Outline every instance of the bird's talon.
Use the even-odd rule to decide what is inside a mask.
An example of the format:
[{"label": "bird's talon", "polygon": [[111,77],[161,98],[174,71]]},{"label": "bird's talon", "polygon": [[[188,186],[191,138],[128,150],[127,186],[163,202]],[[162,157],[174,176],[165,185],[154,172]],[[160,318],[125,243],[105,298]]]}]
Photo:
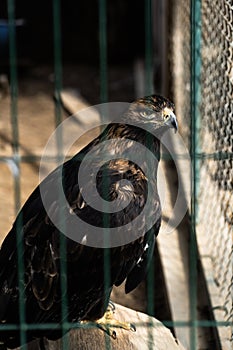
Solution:
[{"label": "bird's talon", "polygon": [[116,331],[111,329],[109,325],[106,324],[106,325],[101,322],[100,323],[98,322],[97,324],[98,328],[99,328],[108,334],[111,338],[116,339],[117,335],[116,336]]},{"label": "bird's talon", "polygon": [[130,323],[130,330],[134,332],[136,332],[136,328],[134,324]]},{"label": "bird's talon", "polygon": [[112,333],[112,338],[115,339],[117,338],[116,332],[114,330]]},{"label": "bird's talon", "polygon": [[116,308],[113,302],[110,300],[108,304],[108,306],[107,310],[113,313],[114,313]]},{"label": "bird's talon", "polygon": [[126,330],[135,332],[136,328],[134,324],[126,322],[122,322],[117,320],[113,318],[113,316],[115,309],[115,305],[111,302],[110,302],[104,315],[101,319],[95,321],[95,322],[99,328],[106,332],[108,335],[114,339],[116,339],[117,335],[115,330],[111,329],[114,327],[115,328],[121,328]]}]

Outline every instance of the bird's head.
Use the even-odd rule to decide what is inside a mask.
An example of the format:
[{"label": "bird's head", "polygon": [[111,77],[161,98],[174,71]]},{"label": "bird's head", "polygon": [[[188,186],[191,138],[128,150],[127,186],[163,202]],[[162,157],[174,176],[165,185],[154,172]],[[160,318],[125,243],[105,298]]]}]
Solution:
[{"label": "bird's head", "polygon": [[127,113],[127,118],[129,118],[129,121],[140,127],[144,127],[150,130],[159,130],[162,132],[169,128],[174,128],[176,132],[178,128],[177,120],[174,111],[174,104],[167,99],[161,96],[157,95],[151,95],[137,100],[131,104]]}]

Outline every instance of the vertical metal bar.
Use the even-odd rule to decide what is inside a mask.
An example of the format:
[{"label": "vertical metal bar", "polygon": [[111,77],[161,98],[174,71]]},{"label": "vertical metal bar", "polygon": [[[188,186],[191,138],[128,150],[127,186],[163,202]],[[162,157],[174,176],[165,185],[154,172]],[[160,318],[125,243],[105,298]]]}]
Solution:
[{"label": "vertical metal bar", "polygon": [[[9,46],[10,80],[10,91],[11,99],[10,112],[11,116],[12,136],[12,144],[14,159],[16,165],[20,170],[19,163],[19,141],[18,118],[18,103],[17,105],[18,97],[18,85],[17,72],[16,43],[15,20],[15,5],[14,0],[8,0],[8,16],[9,38]],[[14,178],[14,194],[15,214],[17,214],[20,208],[21,203],[20,194],[20,181],[19,176]]]},{"label": "vertical metal bar", "polygon": [[153,34],[152,21],[152,0],[145,0],[145,91],[146,95],[148,95],[152,94],[153,90],[153,41],[152,39],[153,37],[152,32]]},{"label": "vertical metal bar", "polygon": [[[145,0],[145,59],[145,94],[148,95],[152,94],[154,89],[153,86],[153,38],[152,15],[152,0]],[[153,258],[148,272],[147,285],[147,311],[149,315],[154,315],[154,258]],[[153,343],[152,334],[152,324],[148,329],[148,340],[149,344]],[[148,136],[147,143],[149,150],[150,148],[151,140]],[[150,349],[151,345],[149,345]]]},{"label": "vertical metal bar", "polygon": [[[107,51],[107,11],[106,0],[99,0],[99,57],[100,63],[99,67],[100,71],[100,102],[105,104],[108,100],[108,74]],[[103,252],[103,260],[104,267],[103,265],[104,273],[104,282],[105,294],[110,286],[111,275],[110,277],[110,249],[106,248]],[[105,243],[108,247],[109,237],[109,231],[108,227],[109,219],[109,215],[105,211],[105,205],[103,205],[103,224],[105,228],[104,231],[104,237]],[[105,336],[105,348],[110,350],[111,346],[109,337]],[[108,191],[108,184],[109,183],[105,182],[103,191]]]},{"label": "vertical metal bar", "polygon": [[10,77],[10,83],[11,105],[11,112],[12,134],[12,142],[13,152],[18,155],[19,141],[18,122],[17,118],[18,114],[17,104],[18,96],[17,71],[16,47],[15,19],[15,4],[13,0],[8,0],[8,17],[9,39],[9,43]]},{"label": "vertical metal bar", "polygon": [[[62,83],[62,70],[61,35],[61,0],[53,0],[54,34],[54,66],[55,80],[54,84],[55,104],[55,120],[56,128],[62,121],[61,97]],[[67,334],[68,326],[68,311],[67,288],[67,280],[66,247],[66,238],[62,232],[60,235],[60,249],[59,247],[60,255],[60,274],[61,300],[61,310],[62,340],[62,349],[68,349],[69,347]],[[57,151],[58,161],[60,164],[60,159],[62,159],[63,151],[62,132],[60,127],[56,134]],[[59,192],[59,201],[60,205],[59,216],[59,220],[61,220],[60,227],[62,227],[63,218],[62,217],[63,213],[61,208],[64,207],[61,202],[62,200],[62,196]],[[65,232],[65,224],[62,231]]]},{"label": "vertical metal bar", "polygon": [[192,188],[191,211],[191,221],[190,244],[190,281],[189,285],[190,291],[190,315],[191,321],[190,344],[191,350],[195,350],[197,347],[197,276],[197,252],[196,229],[197,207],[198,204],[197,193],[199,177],[198,146],[199,133],[200,115],[201,87],[200,79],[201,73],[201,0],[191,0],[191,97],[191,141],[192,172]]},{"label": "vertical metal bar", "polygon": [[168,71],[169,73],[168,64],[168,13],[169,15],[168,6],[168,0],[155,0],[153,8],[153,32],[154,54],[154,88],[156,92],[165,96],[168,95]]},{"label": "vertical metal bar", "polygon": [[99,0],[99,51],[100,57],[99,55],[100,63],[100,103],[104,103],[108,101],[108,85],[107,64],[107,21],[106,0]]},{"label": "vertical metal bar", "polygon": [[[153,89],[153,71],[152,50],[152,26],[151,9],[152,5],[151,0],[145,0],[145,91],[146,95],[152,94]],[[148,272],[148,284],[147,289],[148,293],[147,298],[148,296],[148,303],[147,310],[149,314],[153,315],[154,309],[153,286],[153,278],[154,274],[153,267],[153,263],[151,263],[150,268]],[[147,147],[150,148],[150,143],[151,141],[149,137],[147,140]]]},{"label": "vertical metal bar", "polygon": [[61,123],[62,119],[61,108],[61,101],[62,79],[62,65],[61,44],[61,25],[60,0],[53,0],[53,9],[54,23],[53,21],[54,27],[54,69],[55,79],[54,84],[55,102],[56,100],[55,109],[55,118],[56,126],[57,126]]},{"label": "vertical metal bar", "polygon": [[[12,141],[14,158],[14,162],[17,169],[14,175],[14,189],[15,211],[17,213],[20,207],[20,187],[19,144],[18,119],[18,107],[17,103],[18,97],[17,66],[16,42],[15,21],[15,0],[8,0],[7,6],[8,6],[9,43],[10,74],[10,83],[11,105],[11,113],[12,135]],[[26,319],[25,314],[24,289],[24,265],[23,254],[22,229],[22,218],[20,215],[17,220],[16,229],[17,253],[18,274],[19,290],[19,311],[20,333],[20,340],[21,344],[25,344],[26,341],[25,324]],[[26,349],[24,345],[22,345],[22,349]]]}]

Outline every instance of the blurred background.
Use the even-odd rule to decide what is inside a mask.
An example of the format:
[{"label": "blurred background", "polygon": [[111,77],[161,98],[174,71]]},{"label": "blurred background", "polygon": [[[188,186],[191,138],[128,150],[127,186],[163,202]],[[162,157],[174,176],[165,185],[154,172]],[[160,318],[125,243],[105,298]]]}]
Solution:
[{"label": "blurred background", "polygon": [[[130,295],[125,296],[122,287],[114,289],[113,299],[121,304],[150,314],[164,322],[187,349],[232,349],[232,288],[233,160],[233,8],[232,0],[128,0],[52,1],[28,2],[17,0],[1,0],[0,5],[0,226],[1,242],[11,227],[17,212],[39,181],[38,177],[40,158],[47,141],[53,131],[60,122],[80,109],[98,103],[113,101],[130,102],[137,97],[153,93],[163,94],[175,102],[180,133],[191,156],[192,166],[188,167],[181,146],[176,144],[175,137],[171,136],[177,156],[177,167],[172,159],[164,156],[161,166],[162,172],[166,180],[167,195],[166,206],[163,211],[163,222],[167,222],[172,213],[177,193],[178,173],[182,175],[183,200],[187,203],[188,211],[182,222],[170,235],[160,234],[155,251],[153,263],[147,279]],[[89,135],[78,144],[79,148],[89,141]]]}]

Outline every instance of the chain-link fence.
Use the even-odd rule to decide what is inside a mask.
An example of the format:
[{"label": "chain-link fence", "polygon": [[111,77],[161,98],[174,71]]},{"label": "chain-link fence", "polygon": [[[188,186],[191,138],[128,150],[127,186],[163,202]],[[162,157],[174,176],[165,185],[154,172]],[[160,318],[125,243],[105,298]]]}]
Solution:
[{"label": "chain-link fence", "polygon": [[[223,349],[230,349],[232,345],[231,326],[233,317],[232,302],[232,252],[233,198],[232,194],[233,180],[233,74],[233,6],[232,1],[214,1],[202,0],[201,5],[201,13],[200,22],[201,34],[200,51],[195,53],[201,60],[201,66],[198,84],[201,92],[199,113],[196,117],[196,153],[197,173],[196,180],[197,210],[196,215],[198,247],[205,273],[215,318],[218,323],[218,329]],[[191,123],[190,106],[191,58],[190,45],[190,1],[175,1],[173,11],[174,15],[173,19],[172,56],[174,96],[178,114],[182,119],[182,133],[188,144],[191,139],[190,127]]]}]

